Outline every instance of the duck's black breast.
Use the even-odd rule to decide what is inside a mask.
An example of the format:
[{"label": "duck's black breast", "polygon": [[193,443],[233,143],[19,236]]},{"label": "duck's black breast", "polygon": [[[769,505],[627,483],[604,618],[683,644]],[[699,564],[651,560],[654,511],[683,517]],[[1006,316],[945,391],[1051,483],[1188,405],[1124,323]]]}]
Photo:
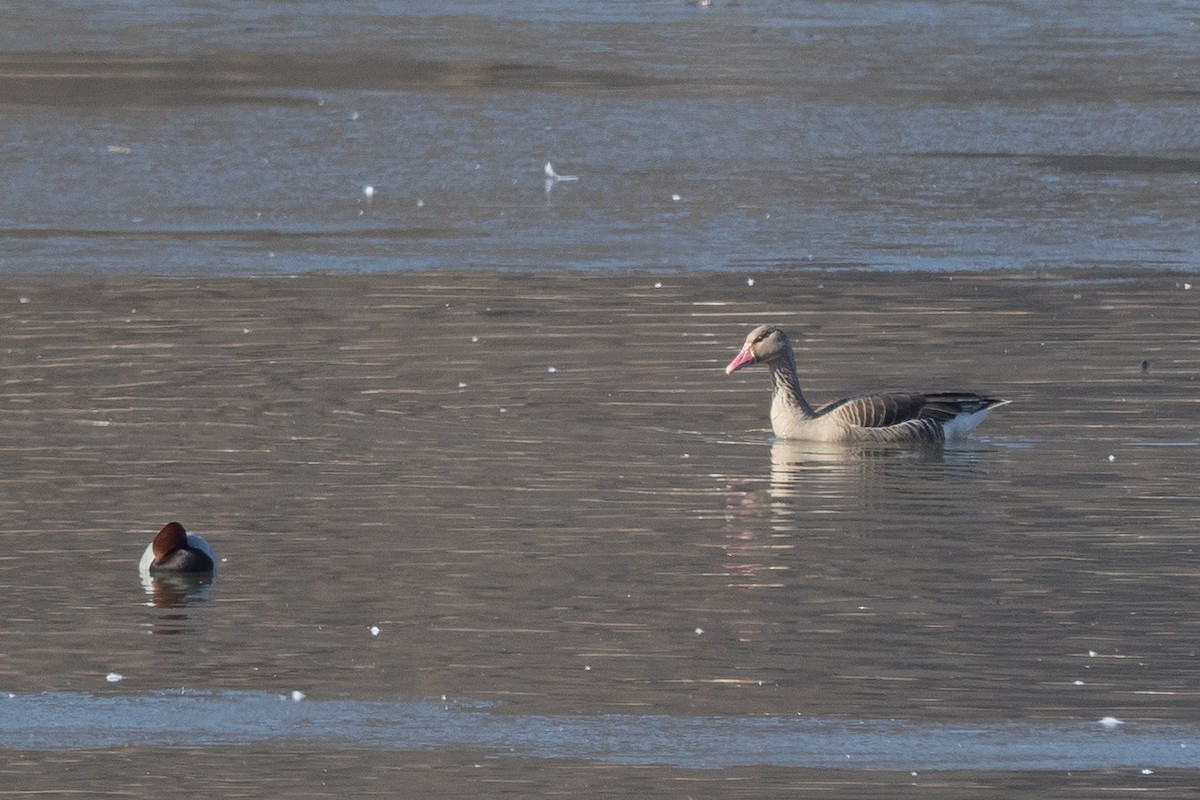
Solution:
[{"label": "duck's black breast", "polygon": [[160,562],[151,564],[150,572],[207,572],[214,570],[214,563],[208,555],[200,551],[187,548],[183,548],[174,551]]}]

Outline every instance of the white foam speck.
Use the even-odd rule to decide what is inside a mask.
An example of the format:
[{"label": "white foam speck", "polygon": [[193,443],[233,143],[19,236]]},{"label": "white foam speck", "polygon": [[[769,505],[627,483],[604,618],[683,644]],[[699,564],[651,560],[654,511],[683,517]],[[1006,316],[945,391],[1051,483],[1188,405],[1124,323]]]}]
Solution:
[{"label": "white foam speck", "polygon": [[1083,686],[1086,684],[1081,680],[1077,680],[1073,682],[1073,685],[1078,686]]},{"label": "white foam speck", "polygon": [[1088,650],[1088,656],[1091,657],[1096,657],[1097,655],[1096,651],[1092,650]]},{"label": "white foam speck", "polygon": [[352,112],[349,118],[353,121],[357,121],[360,117],[359,113],[357,112]]},{"label": "white foam speck", "polygon": [[375,193],[375,188],[371,185],[367,185],[363,187],[363,195],[369,199],[373,197]]},{"label": "white foam speck", "polygon": [[499,413],[503,414],[508,412],[507,408],[503,408],[503,407],[499,409]]},{"label": "white foam speck", "polygon": [[121,673],[111,672],[106,675],[106,681],[112,683],[123,681],[124,677]]},{"label": "white foam speck", "polygon": [[462,389],[467,388],[467,384],[464,382],[459,382],[457,388]]},{"label": "white foam speck", "polygon": [[1154,771],[1148,768],[1144,768],[1140,771],[1142,775],[1152,775]]},{"label": "white foam speck", "polygon": [[1192,284],[1188,283],[1184,283],[1183,286],[1184,290],[1189,290],[1192,288]]},{"label": "white foam speck", "polygon": [[1110,454],[1109,456],[1108,454],[1107,460],[1111,462],[1115,461],[1115,455]]},{"label": "white foam speck", "polygon": [[479,340],[478,336],[472,336],[470,341],[473,343],[477,343],[480,341]]},{"label": "white foam speck", "polygon": [[753,278],[749,278],[748,280],[747,278],[747,285],[751,287],[753,287],[755,283],[754,279]]},{"label": "white foam speck", "polygon": [[702,628],[698,627],[694,629],[694,631],[696,635],[702,635],[704,634],[704,630]]},{"label": "white foam speck", "polygon": [[663,284],[661,282],[657,282],[654,284],[654,288],[658,289],[662,288]]},{"label": "white foam speck", "polygon": [[1107,716],[1099,719],[1099,723],[1103,728],[1112,729],[1124,724],[1124,721],[1112,716]]},{"label": "white foam speck", "polygon": [[671,198],[673,202],[680,202],[682,198],[681,199],[681,195],[677,194],[672,194]]},{"label": "white foam speck", "polygon": [[380,627],[374,625],[369,628],[370,636],[378,636],[380,632]]},{"label": "white foam speck", "polygon": [[19,303],[22,304],[27,304],[30,302],[30,298],[26,296],[23,296],[19,297]]},{"label": "white foam speck", "polygon": [[423,200],[424,199],[418,199],[416,204],[418,208],[423,208],[425,204]]},{"label": "white foam speck", "polygon": [[557,371],[556,367],[551,366],[547,368],[548,373],[556,373]]},{"label": "white foam speck", "polygon": [[301,691],[297,690],[293,690],[290,694],[290,699],[294,702],[299,702],[305,699],[306,695]]}]

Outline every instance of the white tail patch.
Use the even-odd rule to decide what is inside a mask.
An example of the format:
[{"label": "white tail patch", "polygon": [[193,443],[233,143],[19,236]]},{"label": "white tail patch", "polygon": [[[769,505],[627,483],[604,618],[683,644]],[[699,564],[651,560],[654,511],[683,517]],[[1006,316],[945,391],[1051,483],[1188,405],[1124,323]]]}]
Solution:
[{"label": "white tail patch", "polygon": [[1005,400],[973,412],[964,412],[957,415],[952,419],[943,423],[943,430],[946,439],[958,438],[964,436],[984,421],[992,409],[1011,401]]}]

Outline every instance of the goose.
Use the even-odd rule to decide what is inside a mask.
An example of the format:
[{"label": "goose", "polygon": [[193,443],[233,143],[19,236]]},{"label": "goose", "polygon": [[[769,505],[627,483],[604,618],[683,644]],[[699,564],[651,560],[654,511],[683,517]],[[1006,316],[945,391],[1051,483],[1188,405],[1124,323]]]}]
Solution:
[{"label": "goose", "polygon": [[909,393],[905,392],[863,395],[838,400],[814,409],[802,395],[796,370],[793,349],[785,332],[776,325],[761,325],[750,332],[740,350],[725,369],[726,375],[756,363],[764,363],[770,368],[773,388],[770,416],[775,437],[826,442],[905,443],[938,443],[964,435],[982,422],[991,410],[1010,401],[970,392]]},{"label": "goose", "polygon": [[201,536],[187,532],[179,522],[170,522],[161,529],[144,551],[139,564],[139,571],[144,575],[171,573],[197,573],[212,572],[215,568],[215,557],[211,548]]}]

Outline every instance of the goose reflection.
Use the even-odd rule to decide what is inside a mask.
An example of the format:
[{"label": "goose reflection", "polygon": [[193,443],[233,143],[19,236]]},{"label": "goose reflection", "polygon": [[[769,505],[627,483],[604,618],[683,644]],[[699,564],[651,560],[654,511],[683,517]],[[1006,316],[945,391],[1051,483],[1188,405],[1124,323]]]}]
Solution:
[{"label": "goose reflection", "polygon": [[777,439],[771,444],[769,469],[762,478],[742,477],[729,479],[725,491],[726,571],[733,581],[755,586],[776,584],[791,562],[786,553],[798,546],[798,536],[851,522],[857,527],[873,519],[877,525],[899,513],[935,516],[951,502],[946,483],[979,479],[993,449],[978,441],[958,446],[887,446],[857,443],[830,443]]},{"label": "goose reflection", "polygon": [[920,494],[931,486],[938,487],[939,494],[947,481],[978,479],[986,475],[986,467],[995,448],[975,440],[952,445],[934,444],[913,446],[810,442],[778,439],[771,444],[770,484],[772,500],[790,504],[798,498],[818,498],[830,502],[845,501],[857,508]]},{"label": "goose reflection", "polygon": [[897,484],[897,478],[906,474],[915,478],[937,472],[936,467],[945,463],[945,449],[939,446],[892,447],[866,444],[813,442],[778,439],[771,444],[770,485],[773,500],[790,500],[800,496],[816,496],[828,499],[850,498],[861,499],[864,491],[883,489]]},{"label": "goose reflection", "polygon": [[739,641],[752,642],[780,636],[781,624],[795,637],[794,645],[821,649],[830,638],[854,630],[874,630],[877,599],[892,614],[899,603],[914,614],[935,614],[938,604],[929,598],[928,577],[965,545],[956,534],[981,514],[977,493],[987,480],[997,449],[978,441],[960,446],[888,446],[780,440],[774,441],[760,462],[758,475],[729,476],[724,483],[724,532],[721,574],[736,606],[743,609],[735,625]]}]

